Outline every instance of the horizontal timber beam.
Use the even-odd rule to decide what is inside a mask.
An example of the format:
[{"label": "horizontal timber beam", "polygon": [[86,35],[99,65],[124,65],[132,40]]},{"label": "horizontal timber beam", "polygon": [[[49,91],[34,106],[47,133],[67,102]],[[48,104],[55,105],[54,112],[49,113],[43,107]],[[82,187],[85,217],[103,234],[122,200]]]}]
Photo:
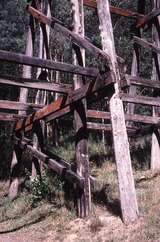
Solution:
[{"label": "horizontal timber beam", "polygon": [[[139,14],[135,12],[134,12],[124,9],[118,7],[110,6],[110,11],[111,13],[119,15],[125,17],[130,17],[136,19],[138,19],[139,21],[139,19],[144,17],[144,15]],[[84,0],[84,5],[92,8],[97,8],[97,5],[96,0]]]},{"label": "horizontal timber beam", "polygon": [[[127,121],[131,121],[140,123],[149,124],[156,124],[160,123],[160,117],[156,117],[144,115],[130,114],[125,114],[125,120]],[[93,110],[87,110],[87,118],[104,119],[109,121],[110,119],[110,113],[108,112]]]},{"label": "horizontal timber beam", "polygon": [[72,73],[86,76],[95,77],[99,74],[99,70],[95,68],[86,68],[76,65],[69,64],[60,62],[55,62],[50,60],[46,60],[35,57],[30,57],[23,54],[17,54],[17,53],[0,50],[0,60],[12,62],[20,64],[32,66],[55,70]]},{"label": "horizontal timber beam", "polygon": [[86,39],[75,33],[71,31],[64,27],[62,23],[61,23],[55,18],[49,18],[41,12],[37,10],[29,5],[27,7],[28,14],[29,13],[39,21],[50,26],[56,31],[63,34],[63,36],[64,36],[74,43],[80,47],[85,49],[88,52],[94,56],[94,57],[99,58],[101,57],[106,63],[106,60],[110,67],[111,61],[109,55],[102,51],[102,50],[95,46]]},{"label": "horizontal timber beam", "polygon": [[61,97],[59,98],[55,101],[41,109],[34,113],[30,115],[26,118],[25,122],[22,120],[18,121],[16,125],[15,131],[19,131],[19,130],[23,129],[26,131],[32,130],[32,126],[35,121],[48,118],[51,114],[53,119],[60,117],[61,117],[69,112],[71,112],[74,108],[75,103],[80,100],[87,97],[90,98],[94,93],[98,93],[99,91],[104,90],[105,92],[105,97],[107,94],[107,90],[108,92],[111,90],[111,86],[113,86],[112,80],[111,79],[109,74],[108,79],[103,80],[98,78],[98,79],[92,81],[86,84],[81,88],[77,89],[73,91],[66,97]]},{"label": "horizontal timber beam", "polygon": [[136,96],[132,96],[128,94],[121,94],[121,97],[124,102],[132,103],[137,104],[142,104],[151,106],[155,106],[160,107],[160,98],[156,97],[141,96],[137,95]]},{"label": "horizontal timber beam", "polygon": [[125,79],[127,79],[121,82],[121,85],[122,89],[124,87],[129,87],[130,85],[141,86],[145,87],[150,88],[160,89],[160,81],[148,79],[146,79],[136,76],[125,75]]},{"label": "horizontal timber beam", "polygon": [[33,89],[42,90],[51,92],[55,92],[59,93],[66,94],[72,90],[71,85],[63,84],[49,83],[44,81],[44,82],[37,80],[39,79],[34,79],[18,78],[14,76],[11,77],[11,76],[7,78],[7,75],[6,77],[0,76],[0,85],[5,85],[21,87]]},{"label": "horizontal timber beam", "polygon": [[16,110],[33,111],[39,109],[43,107],[44,106],[40,104],[24,103],[14,101],[2,100],[0,100],[0,109]]},{"label": "horizontal timber beam", "polygon": [[134,42],[145,48],[147,48],[147,49],[159,54],[160,54],[160,48],[159,48],[155,45],[141,38],[134,36],[133,41],[134,39]]},{"label": "horizontal timber beam", "polygon": [[[87,122],[87,129],[90,130],[102,131],[109,132],[109,134],[112,130],[112,128],[110,124],[95,123],[93,122]],[[136,134],[134,133],[138,130],[135,128],[130,126],[130,127],[128,126],[127,128],[126,126],[128,134]]]},{"label": "horizontal timber beam", "polygon": [[0,112],[0,121],[13,122],[15,122],[19,120],[20,119],[25,118],[25,116],[16,114],[6,113]]}]

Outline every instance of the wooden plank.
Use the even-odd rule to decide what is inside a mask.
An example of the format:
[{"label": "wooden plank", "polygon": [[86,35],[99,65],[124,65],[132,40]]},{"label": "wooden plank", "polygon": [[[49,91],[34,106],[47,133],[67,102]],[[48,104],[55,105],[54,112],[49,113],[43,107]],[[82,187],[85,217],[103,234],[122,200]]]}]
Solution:
[{"label": "wooden plank", "polygon": [[107,61],[110,66],[110,59],[107,53],[104,53],[103,51],[92,44],[86,39],[75,33],[62,26],[63,24],[59,22],[56,18],[49,18],[43,14],[43,13],[28,5],[27,10],[29,13],[39,21],[50,26],[56,31],[61,33],[67,38],[74,43],[83,48],[88,52],[94,56],[94,57],[99,58],[101,57],[104,61]]},{"label": "wooden plank", "polygon": [[71,85],[64,84],[60,84],[52,83],[42,82],[38,80],[34,79],[20,78],[14,77],[14,76],[9,79],[4,78],[0,76],[0,85],[5,85],[21,87],[28,88],[32,89],[41,90],[52,92],[56,92],[64,94],[66,94],[72,90]]},{"label": "wooden plank", "polygon": [[91,118],[100,119],[110,120],[111,116],[110,118],[110,113],[109,112],[94,110],[87,110],[87,118]]},{"label": "wooden plank", "polygon": [[[151,154],[151,156],[150,169],[153,171],[160,171],[160,130],[158,129],[152,133]],[[152,56],[153,60],[152,61],[152,78],[153,80],[157,80],[159,83],[160,75],[160,55],[157,55],[157,53],[153,53]],[[156,17],[158,18],[154,21],[154,26],[152,26],[152,41],[157,48],[160,48],[160,17]],[[158,108],[153,107],[152,112],[153,118],[158,117],[160,109]],[[154,2],[153,0],[153,8],[155,9],[159,9],[160,7],[160,2],[159,0],[155,0]],[[158,97],[159,96],[159,92],[154,91],[156,92],[153,93],[157,93],[156,95],[156,97],[158,93]]]},{"label": "wooden plank", "polygon": [[111,125],[99,123],[89,122],[87,122],[87,129],[96,130],[98,130],[103,131],[101,130],[111,132],[112,128],[111,130]]},{"label": "wooden plank", "polygon": [[114,84],[115,92],[109,101],[109,104],[111,116],[112,129],[114,149],[116,163],[117,167],[119,188],[121,205],[122,216],[124,223],[128,224],[134,222],[138,217],[138,208],[134,180],[131,163],[131,159],[129,149],[129,145],[126,127],[125,122],[125,118],[122,100],[120,98],[120,86],[119,88],[120,80],[120,75],[119,70],[117,67],[116,53],[114,41],[113,30],[111,18],[110,14],[109,1],[107,0],[97,0],[97,5],[98,13],[100,24],[101,37],[103,50],[109,52],[110,59],[112,60],[112,64],[111,68],[112,68],[116,84]]},{"label": "wooden plank", "polygon": [[86,68],[79,66],[77,66],[70,64],[60,62],[56,62],[48,60],[41,59],[36,57],[30,57],[23,54],[17,54],[17,53],[0,50],[0,60],[12,62],[20,64],[27,65],[44,68],[47,69],[57,70],[81,75],[93,77],[97,77],[97,76],[99,73],[98,69],[94,68]]},{"label": "wooden plank", "polygon": [[122,88],[125,87],[129,87],[130,85],[141,86],[149,88],[160,89],[160,82],[159,80],[155,80],[147,79],[136,76],[125,75],[125,77],[126,81],[121,83],[122,84]]},{"label": "wooden plank", "polygon": [[[107,86],[110,85],[110,81],[112,84],[112,79],[111,81],[109,76],[107,81],[106,79],[104,83],[98,79],[96,81],[92,81],[89,83],[88,83],[81,88],[78,89],[71,92],[67,97],[59,98],[55,101],[33,114],[28,116],[24,124],[23,121],[24,120],[21,120],[17,122],[15,130],[17,131],[21,129],[29,127],[28,131],[33,128],[29,126],[34,122],[38,120],[48,118],[46,117],[52,115],[52,117],[59,117],[64,115],[64,111],[70,111],[74,109],[72,108],[66,109],[66,107],[72,104],[73,106],[73,103],[86,97],[86,96],[90,96],[95,92],[99,92],[97,91],[103,89],[103,90],[107,89]],[[54,115],[55,112],[55,116]]]},{"label": "wooden plank", "polygon": [[[75,127],[75,150],[76,172],[77,174],[84,177],[84,189],[80,191],[77,190],[77,204],[78,216],[82,218],[88,217],[91,212],[91,199],[90,176],[89,162],[88,149],[88,136],[86,120],[86,100],[76,102],[75,107],[74,117]],[[72,17],[73,33],[78,35],[84,38],[84,19],[83,4],[83,0],[71,0],[72,10]],[[85,58],[84,49],[82,49],[78,48],[73,54],[73,64],[85,65]],[[74,79],[74,86],[75,90],[82,88],[84,84],[84,80],[76,75],[72,78]],[[88,44],[86,41],[86,48]]]},{"label": "wooden plank", "polygon": [[148,14],[139,20],[139,21],[136,26],[138,28],[142,28],[147,24],[151,23],[152,22],[153,24],[153,20],[160,15],[160,9],[156,9],[154,10],[153,10]]},{"label": "wooden plank", "polygon": [[16,110],[34,111],[35,110],[39,109],[43,107],[43,105],[34,104],[30,103],[24,103],[13,101],[4,100],[0,100],[0,109]]},{"label": "wooden plank", "polygon": [[0,112],[0,121],[15,122],[19,120],[20,119],[24,118],[25,116],[24,115],[20,115],[16,114],[6,113]]},{"label": "wooden plank", "polygon": [[[112,131],[112,128],[110,124],[95,123],[93,122],[87,122],[87,128],[88,130],[103,131],[109,133],[113,132]],[[131,127],[132,126],[127,126],[127,132],[129,135],[133,135],[137,132],[137,128]]]},{"label": "wooden plank", "polygon": [[[111,13],[125,17],[130,17],[135,19],[139,19],[138,20],[143,17],[145,16],[138,13],[125,9],[119,8],[120,7],[115,7],[111,5],[110,6],[110,11]],[[96,0],[84,0],[84,5],[92,8],[97,8],[97,5]]]},{"label": "wooden plank", "polygon": [[136,96],[132,96],[128,94],[121,94],[121,97],[124,102],[126,102],[138,104],[142,104],[151,106],[155,106],[160,107],[160,98],[157,97],[157,98],[145,96],[141,96],[137,95]]},{"label": "wooden plank", "polygon": [[156,53],[160,54],[160,48],[159,48],[155,45],[141,38],[139,38],[135,36],[134,35],[133,41],[134,39],[134,42],[145,48],[146,48]]},{"label": "wooden plank", "polygon": [[[127,121],[131,121],[140,123],[149,124],[156,124],[160,122],[160,118],[158,117],[154,117],[145,115],[131,114],[127,114],[129,113],[125,114],[125,120]],[[91,118],[100,119],[110,120],[110,113],[108,112],[93,110],[87,110],[87,118]]]},{"label": "wooden plank", "polygon": [[34,148],[30,145],[26,144],[28,143],[24,141],[21,141],[20,146],[21,149],[27,149],[35,158],[39,159],[51,169],[59,175],[68,180],[71,182],[78,184],[82,189],[84,185],[84,179],[85,178],[81,177],[74,172],[70,170],[68,170],[66,166],[62,165],[62,163],[60,163],[55,159],[51,158],[42,152]]}]

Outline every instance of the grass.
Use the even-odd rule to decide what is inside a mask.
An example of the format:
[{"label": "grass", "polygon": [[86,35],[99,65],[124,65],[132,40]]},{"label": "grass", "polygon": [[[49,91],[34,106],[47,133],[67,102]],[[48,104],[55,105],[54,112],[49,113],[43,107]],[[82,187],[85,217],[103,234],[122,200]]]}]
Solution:
[{"label": "grass", "polygon": [[[46,229],[52,236],[53,242],[66,241],[69,237],[68,241],[81,241],[88,242],[107,241],[112,242],[124,241],[128,242],[139,241],[143,242],[148,241],[152,242],[158,240],[160,237],[159,229],[160,225],[159,216],[160,218],[160,210],[159,206],[160,200],[160,190],[159,185],[160,181],[160,177],[158,173],[152,173],[140,166],[138,171],[136,166],[134,170],[135,181],[138,201],[141,218],[138,222],[131,226],[125,227],[120,219],[120,210],[118,184],[116,166],[111,156],[111,150],[109,149],[104,152],[104,146],[99,142],[91,142],[89,146],[91,174],[96,177],[97,181],[96,186],[92,189],[93,215],[87,220],[76,219],[75,209],[73,205],[73,192],[67,201],[64,189],[65,183],[54,174],[49,171],[43,175],[43,185],[36,181],[31,186],[28,191],[24,190],[16,200],[11,201],[2,194],[6,193],[3,190],[4,185],[0,186],[0,192],[3,196],[0,199],[0,226],[5,230],[10,229],[14,230],[17,228],[29,226],[27,229],[33,228],[33,224],[37,223],[37,226],[43,227],[45,222]],[[73,145],[69,145],[52,151],[68,160],[74,160]],[[31,190],[32,186],[36,190]],[[42,233],[41,237],[44,237]]]}]

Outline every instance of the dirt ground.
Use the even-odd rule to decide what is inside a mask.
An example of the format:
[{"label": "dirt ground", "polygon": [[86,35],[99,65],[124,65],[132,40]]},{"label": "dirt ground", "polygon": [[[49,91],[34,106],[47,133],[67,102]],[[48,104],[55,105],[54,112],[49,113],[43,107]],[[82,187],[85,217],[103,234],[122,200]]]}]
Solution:
[{"label": "dirt ground", "polygon": [[[28,222],[22,228],[10,233],[4,233],[0,234],[0,242],[76,242],[117,242],[121,241],[126,242],[160,242],[160,175],[147,172],[135,177],[137,194],[140,213],[140,217],[138,221],[128,226],[123,224],[119,216],[114,214],[103,205],[93,205],[93,214],[89,219],[84,220],[71,217],[65,207],[60,208],[58,212],[53,211],[48,215],[43,214],[39,219],[34,222],[34,212],[32,215],[32,222]],[[15,219],[4,221],[0,224],[0,231],[3,231],[6,226],[10,227],[21,218],[15,218]],[[40,210],[44,210],[43,206]],[[27,216],[26,214],[23,219]]]}]

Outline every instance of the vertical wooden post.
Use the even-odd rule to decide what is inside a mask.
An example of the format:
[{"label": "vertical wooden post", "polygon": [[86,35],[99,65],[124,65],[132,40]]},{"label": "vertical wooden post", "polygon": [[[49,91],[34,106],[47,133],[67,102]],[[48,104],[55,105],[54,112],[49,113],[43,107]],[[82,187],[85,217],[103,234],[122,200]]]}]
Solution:
[{"label": "vertical wooden post", "polygon": [[[9,193],[9,197],[13,198],[17,196],[19,183],[19,177],[18,170],[19,172],[18,166],[20,165],[20,161],[16,158],[16,153],[14,149],[11,164],[11,179]],[[31,21],[32,17],[30,17],[30,22],[28,26],[27,38],[26,45],[26,49],[25,54],[28,56],[32,56],[33,54],[33,35],[31,25]],[[19,101],[23,103],[25,103],[27,102],[28,94],[28,89],[24,88],[21,88],[20,90],[20,94]],[[23,68],[23,77],[26,78],[30,78],[31,76],[31,66],[24,65]],[[19,114],[25,114],[25,111],[19,111]],[[16,169],[16,173],[15,171]]]},{"label": "vertical wooden post", "polygon": [[17,144],[13,146],[15,147],[14,148],[12,156],[11,173],[10,183],[9,192],[8,194],[9,198],[13,200],[14,199],[17,197],[20,181],[19,182],[21,168],[22,160],[21,162],[22,151],[18,144]]},{"label": "vertical wooden post", "polygon": [[[84,185],[84,189],[80,191],[79,191],[77,200],[78,208],[78,216],[80,217],[84,217],[88,216],[91,210],[91,194],[90,187],[89,168],[88,147],[87,143],[88,135],[86,117],[86,106],[84,102],[80,101],[75,104],[75,112],[76,144],[76,153],[77,173],[81,176],[83,176],[85,180]],[[83,1],[81,0],[71,0],[72,6],[73,26],[73,30],[74,32],[82,35],[84,34],[83,29]],[[77,89],[83,86],[83,81],[79,76],[75,75],[74,78],[74,88]],[[77,64],[77,58],[75,53],[73,56],[73,60],[74,64]],[[84,58],[84,51],[82,55],[82,50],[80,50],[81,54],[81,58],[83,56]]]},{"label": "vertical wooden post", "polygon": [[[38,57],[46,59],[49,58],[50,54],[51,53],[47,53],[47,48],[49,45],[49,41],[50,27],[48,26],[46,26],[47,42],[48,43],[45,43],[42,29],[40,26],[39,44],[39,50]],[[47,15],[47,17],[51,17],[50,1],[46,2],[45,0],[40,0],[38,6],[37,4],[38,9],[39,7],[43,13]],[[41,104],[45,105],[47,100],[47,92],[38,90],[37,93],[35,100],[36,105],[37,104]],[[46,80],[47,83],[48,74],[47,71],[43,70],[40,68],[38,68],[37,71],[37,75],[39,80]],[[33,140],[34,146],[38,148],[38,141],[34,134],[34,138]],[[47,127],[46,127],[45,123],[42,123],[42,126],[44,137],[46,132]],[[35,169],[33,163],[33,168],[32,173],[35,177],[36,175]],[[39,162],[40,166],[40,167],[42,171],[43,164],[40,160]],[[43,25],[42,23],[41,26]],[[46,44],[47,46],[44,45]],[[33,175],[32,178],[33,180]],[[36,163],[35,161],[34,163]]]},{"label": "vertical wooden post", "polygon": [[[134,47],[133,56],[131,70],[131,76],[138,76],[139,74],[139,54],[140,54],[139,52],[140,46],[138,46],[135,42]],[[138,1],[137,12],[140,14],[145,14],[145,8],[146,0],[140,0]],[[132,95],[136,95],[137,87],[135,86],[131,86],[129,89],[129,94]],[[134,114],[135,105],[133,104],[128,104],[128,113],[133,114]],[[138,37],[141,37],[142,33],[142,29],[138,29],[135,27],[133,31],[136,33],[134,35]]]},{"label": "vertical wooden post", "polygon": [[[151,170],[160,170],[160,146],[159,141],[155,132],[152,134],[152,138],[151,155]],[[159,36],[157,30],[155,26],[154,25],[152,31],[153,39],[153,43],[158,47],[160,47],[160,41]],[[152,78],[154,80],[159,80],[158,74],[157,71],[154,60],[153,61]],[[152,3],[154,9],[156,9],[160,8],[160,2],[157,0],[153,0]],[[153,116],[157,116],[159,113],[159,108],[157,108],[153,107]],[[157,17],[157,20],[160,27],[160,17]],[[158,57],[159,66],[160,64],[160,58],[158,55],[157,59]]]},{"label": "vertical wooden post", "polygon": [[138,216],[138,210],[134,180],[132,171],[130,154],[129,150],[129,146],[125,122],[124,112],[122,100],[119,97],[119,85],[120,77],[116,58],[114,42],[113,31],[108,0],[97,0],[97,5],[100,24],[101,37],[102,41],[103,50],[110,56],[111,63],[110,68],[112,72],[112,78],[114,78],[116,82],[114,86],[115,88],[115,94],[111,97],[110,102],[110,108],[112,128],[113,137],[114,145],[114,150],[117,167],[119,186],[121,206],[122,216],[124,223],[128,224],[136,220]]}]

